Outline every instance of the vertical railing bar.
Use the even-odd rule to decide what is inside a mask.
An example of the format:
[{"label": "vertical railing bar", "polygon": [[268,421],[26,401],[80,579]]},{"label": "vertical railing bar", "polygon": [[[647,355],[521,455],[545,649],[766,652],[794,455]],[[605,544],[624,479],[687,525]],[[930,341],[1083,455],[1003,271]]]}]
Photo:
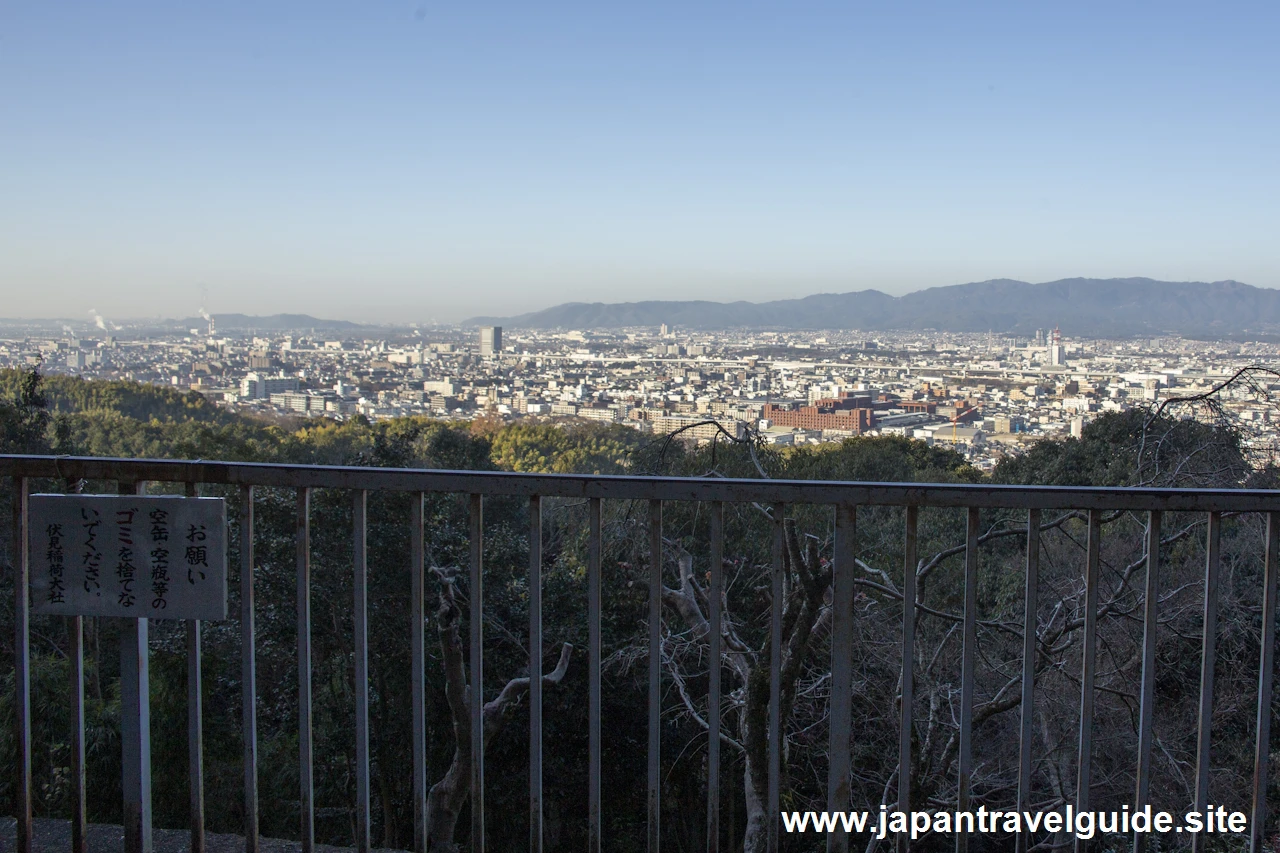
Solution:
[{"label": "vertical railing bar", "polygon": [[122,778],[124,793],[124,853],[152,853],[152,800],[151,795],[149,702],[148,619],[125,618],[121,620],[121,714],[126,723],[122,725],[122,752],[125,760]]},{"label": "vertical railing bar", "polygon": [[529,622],[530,724],[529,813],[530,853],[541,853],[543,844],[542,758],[542,644],[541,599],[542,588],[541,569],[542,541],[541,496],[530,496],[529,509]]},{"label": "vertical railing bar", "polygon": [[662,526],[662,502],[653,499],[649,503],[649,520],[648,524],[650,557],[648,619],[649,636],[648,641],[649,674],[648,697],[649,701],[647,763],[647,853],[660,853],[660,832],[661,660]]},{"label": "vertical railing bar", "polygon": [[589,641],[589,767],[588,782],[589,828],[588,853],[601,853],[601,777],[602,773],[601,754],[601,584],[602,560],[601,499],[591,497],[589,504],[588,593]]},{"label": "vertical railing bar", "polygon": [[411,495],[410,543],[411,603],[411,672],[413,796],[414,853],[426,853],[427,840],[426,825],[426,801],[428,784],[426,776],[426,699],[425,676],[426,655],[425,650],[425,569],[424,492],[416,492]]},{"label": "vertical railing bar", "polygon": [[[121,624],[120,663],[122,773],[124,816],[124,853],[152,853],[152,812],[149,669],[149,621],[144,618],[123,618]],[[145,494],[145,482],[118,481],[118,494]]]},{"label": "vertical railing bar", "polygon": [[[972,774],[972,740],[973,706],[976,675],[978,559],[979,508],[970,506],[967,511],[962,656],[960,723],[958,753],[958,812],[965,812],[970,809]],[[968,833],[956,832],[956,850],[961,853],[968,850]]]},{"label": "vertical railing bar", "polygon": [[1263,853],[1267,803],[1266,799],[1268,779],[1276,636],[1278,562],[1280,554],[1280,514],[1270,511],[1267,516],[1262,616],[1257,717],[1257,733],[1252,791],[1252,804],[1250,853]]},{"label": "vertical railing bar", "polygon": [[[831,661],[832,682],[829,717],[828,811],[847,811],[851,806],[850,765],[850,742],[852,722],[853,626],[853,608],[855,585],[856,507],[851,504],[840,504],[835,507],[835,529],[833,573]],[[841,829],[828,834],[827,853],[847,853],[849,846],[848,834]]]},{"label": "vertical railing bar", "polygon": [[[204,794],[202,657],[201,620],[186,620],[188,740],[190,853],[205,853],[205,799]],[[198,483],[188,482],[185,486],[185,495],[190,498],[199,497],[200,489]]]},{"label": "vertical railing bar", "polygon": [[[84,618],[80,614],[66,618],[68,633],[68,656],[70,672],[70,689],[72,732],[71,763],[71,786],[72,814],[71,823],[72,853],[88,853],[87,826],[87,807],[84,660]],[[67,491],[74,493],[79,491],[77,478],[69,478],[66,482]]]},{"label": "vertical railing bar", "polygon": [[[1161,512],[1152,510],[1149,514],[1147,536],[1147,573],[1145,586],[1140,706],[1139,714],[1138,755],[1135,790],[1134,808],[1139,809],[1146,805],[1149,799],[1155,692],[1155,678],[1159,585],[1159,554],[1161,538]],[[1135,832],[1133,836],[1134,853],[1141,853],[1147,849],[1147,834]]]},{"label": "vertical railing bar", "polygon": [[483,584],[483,500],[481,494],[471,494],[469,498],[469,531],[470,559],[469,622],[471,703],[470,707],[471,795],[471,853],[484,853],[484,759],[483,714],[484,697],[483,686],[483,627],[482,618]]},{"label": "vertical railing bar", "polygon": [[71,821],[72,853],[88,853],[85,748],[85,707],[83,617],[78,615],[67,618],[69,646],[68,653],[70,666],[71,710],[73,740],[71,754],[72,817]]},{"label": "vertical railing bar", "polygon": [[[905,508],[903,597],[901,671],[900,726],[898,766],[898,810],[904,813],[910,812],[912,755],[911,747],[914,728],[914,662],[918,521],[919,507],[912,505]],[[897,848],[904,853],[908,848],[909,834],[898,833]]]},{"label": "vertical railing bar", "polygon": [[[1085,616],[1082,646],[1081,707],[1077,762],[1076,813],[1088,811],[1090,799],[1092,743],[1096,654],[1097,605],[1099,592],[1101,512],[1095,509],[1088,512],[1088,532],[1085,583]],[[1089,847],[1086,840],[1076,836],[1074,846],[1076,853],[1082,853]]]},{"label": "vertical railing bar", "polygon": [[[1032,508],[1028,513],[1024,589],[1024,608],[1019,742],[1019,769],[1017,795],[1017,808],[1020,813],[1026,813],[1030,807],[1032,772],[1032,748],[1034,733],[1034,690],[1037,648],[1038,620],[1038,587],[1041,510]],[[1015,853],[1026,853],[1029,841],[1028,833],[1019,832],[1015,840]]]},{"label": "vertical railing bar", "polygon": [[782,640],[784,602],[785,506],[781,502],[772,505],[773,542],[772,547],[770,627],[770,675],[768,753],[767,853],[777,853],[779,843],[781,758],[782,754],[781,699]]},{"label": "vertical railing bar", "polygon": [[353,495],[354,582],[354,658],[356,729],[356,785],[357,789],[355,846],[358,853],[369,853],[371,845],[369,694],[368,641],[367,490],[356,490]]},{"label": "vertical railing bar", "polygon": [[723,578],[723,503],[715,500],[710,506],[709,614],[708,699],[707,719],[708,723],[707,844],[708,853],[718,853],[720,845],[720,784],[721,752],[720,748]]},{"label": "vertical railing bar", "polygon": [[14,569],[15,623],[15,668],[17,789],[15,807],[17,853],[31,853],[33,845],[33,834],[30,689],[29,590],[29,480],[24,477],[13,477],[13,533],[11,558]]},{"label": "vertical railing bar", "polygon": [[256,679],[256,637],[254,595],[254,485],[241,486],[240,544],[241,566],[242,702],[245,791],[245,853],[259,853],[257,773]]},{"label": "vertical railing bar", "polygon": [[[1206,556],[1204,606],[1202,629],[1202,654],[1197,729],[1196,776],[1194,809],[1202,814],[1207,806],[1210,776],[1212,716],[1215,669],[1219,593],[1221,512],[1210,512],[1206,537]],[[1192,853],[1200,853],[1205,849],[1205,833],[1195,833],[1192,837]]]},{"label": "vertical railing bar", "polygon": [[311,595],[310,532],[310,487],[299,487],[296,494],[296,573],[297,617],[300,797],[301,845],[302,853],[312,853],[314,846],[314,771],[312,715]]}]

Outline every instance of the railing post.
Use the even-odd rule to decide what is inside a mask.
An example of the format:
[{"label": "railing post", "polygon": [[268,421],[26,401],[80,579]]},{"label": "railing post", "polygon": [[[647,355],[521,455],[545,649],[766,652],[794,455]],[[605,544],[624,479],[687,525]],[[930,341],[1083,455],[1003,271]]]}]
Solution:
[{"label": "railing post", "polygon": [[661,650],[662,536],[662,502],[653,499],[649,503],[649,515],[648,528],[650,557],[649,576],[648,627],[649,684],[648,689],[647,808],[647,853],[660,853],[660,770]]},{"label": "railing post", "polygon": [[258,853],[259,845],[258,826],[256,695],[256,640],[254,596],[254,486],[241,486],[240,541],[241,575],[241,666],[244,757],[245,853]]},{"label": "railing post", "polygon": [[[827,809],[832,812],[849,810],[851,804],[850,769],[850,742],[852,722],[853,616],[856,545],[855,539],[856,509],[852,504],[838,504],[836,510],[833,574],[831,661],[832,681],[829,720],[829,764]],[[841,829],[828,834],[827,853],[847,853],[849,846],[848,834]]]},{"label": "railing post", "polygon": [[[898,810],[906,814],[911,808],[912,739],[914,730],[914,658],[918,522],[919,507],[912,505],[905,508],[903,596],[901,670],[900,724],[898,760]],[[898,833],[896,849],[903,853],[909,848],[909,833]]]},{"label": "railing post", "polygon": [[472,820],[471,853],[485,853],[484,827],[485,809],[484,805],[483,672],[483,500],[481,494],[471,494],[469,501],[470,557],[470,608],[469,617],[471,704],[470,710],[471,718],[471,814]]},{"label": "railing post", "polygon": [[[1196,778],[1194,809],[1202,814],[1207,806],[1210,774],[1210,750],[1215,669],[1219,590],[1221,513],[1210,512],[1206,537],[1206,556],[1204,604],[1202,627],[1202,653],[1197,728]],[[1195,833],[1192,838],[1193,853],[1202,853],[1205,845],[1205,833]]]},{"label": "railing post", "polygon": [[707,721],[709,726],[707,772],[708,776],[707,805],[707,853],[718,853],[720,846],[720,760],[722,637],[723,576],[723,502],[715,501],[710,504],[710,550],[709,571],[710,579],[708,593],[709,613],[708,698]]},{"label": "railing post", "polygon": [[771,517],[773,532],[771,574],[770,637],[770,675],[768,753],[767,853],[777,853],[779,842],[781,758],[782,752],[781,694],[782,640],[784,605],[785,506],[780,502],[772,505]]},{"label": "railing post", "polygon": [[131,618],[121,620],[121,698],[123,767],[122,782],[124,794],[124,848],[127,853],[150,853],[152,846],[152,819],[151,798],[148,645],[148,620]]},{"label": "railing post", "polygon": [[[1096,638],[1100,564],[1101,512],[1089,509],[1085,585],[1085,616],[1082,646],[1081,709],[1078,745],[1076,798],[1075,809],[1077,814],[1089,810],[1091,779],[1091,767],[1096,661]],[[1089,846],[1088,841],[1077,836],[1074,842],[1075,853],[1083,853]]]},{"label": "railing post", "polygon": [[[1018,812],[1025,813],[1030,809],[1032,768],[1032,743],[1034,735],[1034,688],[1036,664],[1038,624],[1038,581],[1041,511],[1032,508],[1028,513],[1025,565],[1023,638],[1019,740],[1019,763],[1017,797]],[[1030,834],[1019,832],[1015,840],[1015,853],[1026,853]]]},{"label": "railing post", "polygon": [[[1139,719],[1138,756],[1134,804],[1135,810],[1146,806],[1149,796],[1155,693],[1155,673],[1157,642],[1159,584],[1159,554],[1161,539],[1161,513],[1153,510],[1149,515],[1147,537],[1147,571],[1144,604],[1143,641]],[[1136,853],[1147,850],[1147,833],[1133,833],[1133,848]]]},{"label": "railing post", "polygon": [[71,821],[72,853],[88,853],[87,824],[87,804],[85,750],[85,711],[83,621],[83,616],[67,617],[69,647],[68,652],[71,674],[71,712],[73,731],[73,740],[71,754],[72,817]]},{"label": "railing post", "polygon": [[[70,667],[70,689],[72,732],[71,759],[71,796],[72,800],[71,839],[72,853],[88,853],[87,824],[87,804],[84,659],[84,617],[80,615],[66,617],[68,636],[68,659]],[[69,493],[77,493],[81,490],[80,481],[75,478],[67,478],[65,487]]]},{"label": "railing post", "polygon": [[302,486],[296,493],[296,527],[295,534],[296,568],[298,674],[299,706],[299,748],[300,840],[302,853],[312,853],[314,846],[314,771],[312,717],[311,603],[310,522],[310,507],[311,489]]},{"label": "railing post", "polygon": [[354,662],[356,729],[355,733],[357,798],[356,807],[356,833],[355,845],[358,853],[369,853],[371,846],[370,777],[370,747],[368,641],[367,490],[356,490],[353,496],[354,606]]},{"label": "railing post", "polygon": [[1280,513],[1268,512],[1267,517],[1262,612],[1260,661],[1257,715],[1257,733],[1253,779],[1250,853],[1263,853],[1265,841],[1265,825],[1267,813],[1267,795],[1275,656],[1277,604],[1277,586],[1280,567]]},{"label": "railing post", "polygon": [[[186,636],[189,788],[190,853],[205,853],[205,822],[202,709],[202,667],[201,622],[197,620],[187,620],[185,624]],[[186,483],[185,493],[187,497],[199,497],[199,486],[195,483]]]},{"label": "railing post", "polygon": [[414,849],[415,853],[426,853],[427,839],[426,828],[426,799],[428,791],[428,781],[426,775],[426,697],[425,674],[426,659],[425,646],[425,568],[424,493],[416,492],[411,495],[410,548],[411,600],[411,664],[412,740]]},{"label": "railing post", "polygon": [[542,528],[541,517],[541,498],[535,495],[530,497],[529,506],[529,650],[530,704],[530,759],[529,778],[530,790],[529,809],[530,853],[541,853],[543,846],[542,755],[542,671],[541,577]]},{"label": "railing post", "polygon": [[589,657],[589,737],[588,800],[589,824],[588,853],[601,853],[602,839],[601,814],[601,779],[602,771],[601,748],[601,588],[602,556],[601,499],[592,497],[589,501],[588,587]]},{"label": "railing post", "polygon": [[17,853],[32,853],[33,841],[30,686],[29,603],[30,572],[28,546],[29,528],[29,482],[27,478],[14,476],[13,481],[13,538],[11,544],[14,573],[15,627],[15,694],[16,706],[15,723],[17,792],[15,805]]},{"label": "railing post", "polygon": [[[973,702],[976,676],[978,557],[979,510],[975,506],[967,509],[965,567],[960,721],[958,759],[958,812],[969,812],[971,794]],[[968,833],[956,832],[956,848],[959,853],[968,851]]]},{"label": "railing post", "polygon": [[[122,775],[124,810],[124,853],[152,853],[152,820],[148,619],[121,618],[120,660]],[[131,484],[120,482],[118,490],[121,495],[144,493],[144,483]]]}]

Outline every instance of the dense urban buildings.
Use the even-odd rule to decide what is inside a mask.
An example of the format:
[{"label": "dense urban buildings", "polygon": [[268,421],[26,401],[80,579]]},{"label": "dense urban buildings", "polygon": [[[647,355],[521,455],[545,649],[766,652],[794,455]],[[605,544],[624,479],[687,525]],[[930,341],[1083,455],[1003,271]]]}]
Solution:
[{"label": "dense urban buildings", "polygon": [[[955,447],[982,469],[1038,438],[1079,435],[1085,423],[1102,412],[1146,406],[1159,399],[1206,391],[1246,364],[1277,364],[1280,348],[1269,342],[1209,342],[1170,337],[1112,340],[1071,337],[1054,327],[1021,337],[923,332],[780,332],[757,330],[697,333],[671,327],[543,332],[452,327],[305,329],[266,332],[218,329],[212,321],[206,327],[179,330],[132,326],[92,334],[32,323],[2,330],[0,365],[39,365],[47,372],[158,383],[196,391],[229,408],[271,417],[386,418],[417,414],[446,419],[578,419],[707,441],[753,435],[776,446],[818,443],[867,434],[897,434]],[[1243,392],[1226,400],[1257,450],[1269,453],[1274,443],[1271,408]]]}]

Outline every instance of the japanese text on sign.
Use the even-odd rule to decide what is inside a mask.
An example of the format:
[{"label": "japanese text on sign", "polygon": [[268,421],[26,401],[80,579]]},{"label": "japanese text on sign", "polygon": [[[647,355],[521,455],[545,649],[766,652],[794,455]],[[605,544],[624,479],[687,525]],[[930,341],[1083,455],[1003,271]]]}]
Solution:
[{"label": "japanese text on sign", "polygon": [[141,618],[218,620],[227,618],[227,529],[225,504],[221,498],[187,498],[163,496],[33,495],[30,500],[29,557],[33,611],[46,614],[111,616]]}]

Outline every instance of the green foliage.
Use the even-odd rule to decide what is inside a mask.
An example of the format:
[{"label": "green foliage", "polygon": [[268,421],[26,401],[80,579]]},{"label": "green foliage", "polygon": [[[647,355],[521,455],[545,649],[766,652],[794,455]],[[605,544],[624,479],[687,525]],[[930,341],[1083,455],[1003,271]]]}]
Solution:
[{"label": "green foliage", "polygon": [[[139,421],[197,421],[218,424],[228,424],[240,419],[233,414],[220,409],[197,391],[181,392],[173,388],[121,380],[111,381],[93,380],[56,374],[43,377],[42,384],[49,410],[55,413],[113,412]],[[0,369],[0,396],[15,397],[27,380],[27,374],[16,370]]]},{"label": "green foliage", "polygon": [[492,459],[502,469],[520,472],[603,474],[623,473],[628,469],[630,455],[643,438],[634,430],[621,426],[558,422],[554,423],[518,423],[503,427],[493,436]]},{"label": "green foliage", "polygon": [[1161,417],[1152,420],[1146,411],[1136,410],[1107,413],[1086,425],[1079,439],[1037,441],[1021,456],[1004,458],[996,467],[991,478],[998,483],[1021,484],[1108,486],[1132,486],[1136,485],[1226,487],[1239,486],[1249,474],[1238,433],[1196,421]]},{"label": "green foliage", "polygon": [[725,477],[758,478],[762,473],[774,479],[825,480],[850,480],[878,482],[978,482],[983,475],[953,450],[898,436],[860,436],[845,439],[838,443],[782,448],[721,441],[693,448],[681,443],[657,439],[635,451],[636,466],[645,473],[672,475],[700,476],[712,471]]},{"label": "green foliage", "polygon": [[35,367],[28,371],[3,371],[3,380],[0,384],[0,452],[11,453],[39,453],[48,451],[47,431],[50,419],[43,378]]},{"label": "green foliage", "polygon": [[[103,383],[11,371],[0,374],[0,439],[6,452],[62,452],[87,455],[219,459],[308,464],[600,474],[626,473],[897,482],[983,482],[983,476],[952,450],[901,437],[857,437],[835,444],[782,448],[720,442],[699,447],[649,438],[622,426],[568,422],[460,425],[418,417],[385,421],[312,419],[284,427],[224,412],[197,395],[123,382]],[[370,670],[376,841],[405,849],[412,841],[409,617],[409,494],[370,493],[368,499]],[[312,647],[318,841],[349,845],[354,792],[351,493],[318,489],[311,495]],[[255,497],[256,605],[262,829],[267,835],[294,837],[297,826],[295,492],[261,487]],[[1204,425],[1166,419],[1147,426],[1142,413],[1101,416],[1077,440],[1040,442],[996,468],[996,482],[1123,485],[1154,478],[1161,483],[1240,482],[1243,462],[1237,437]],[[543,625],[548,669],[563,641],[577,648],[566,682],[544,693],[548,813],[562,826],[564,847],[580,846],[584,817],[586,704],[585,625],[586,509],[579,501],[543,501]],[[530,671],[524,643],[529,603],[526,500],[493,498],[484,500],[486,697],[492,698],[507,680]],[[234,618],[203,627],[207,804],[210,830],[237,832],[242,820],[240,717],[240,634]],[[185,824],[185,654],[180,626],[154,623],[152,664],[153,740],[157,824]],[[606,815],[620,836],[639,836],[644,812],[645,680],[615,665],[605,701]],[[67,749],[65,628],[61,620],[35,620],[32,660],[40,815],[67,815]],[[648,569],[643,507],[609,500],[605,516],[603,644],[606,658],[625,655],[646,615]],[[119,705],[113,620],[87,620],[91,818],[119,822]],[[726,557],[735,565],[726,599],[744,638],[763,649],[768,625],[768,593],[756,573],[770,562],[771,535],[757,507],[725,506]],[[517,849],[527,837],[522,808],[507,808],[527,796],[526,708],[519,708],[486,755],[493,849]],[[423,506],[429,566],[466,569],[469,557],[469,515],[465,497],[428,494]],[[685,717],[664,718],[664,789],[669,803],[702,802],[704,779],[695,755],[702,732]],[[453,757],[452,723],[445,699],[435,616],[428,615],[426,716],[429,778],[440,779]],[[901,509],[858,508],[859,558],[876,565],[900,565]],[[984,565],[982,598],[989,606],[1014,607],[1019,602],[1018,540],[995,540]],[[664,534],[696,556],[698,573],[706,570],[709,529],[705,506],[675,501],[664,505]],[[944,560],[920,588],[935,608],[961,609],[963,561]],[[963,513],[925,510],[919,524],[921,554],[964,540]],[[825,555],[831,554],[831,508],[796,506],[787,510]],[[0,673],[0,766],[12,762],[12,669]],[[865,678],[890,688],[858,699],[867,718],[892,704],[895,672],[876,670],[868,655]],[[663,819],[670,833],[696,840],[701,820],[695,808],[673,808]],[[239,557],[236,492],[208,489],[230,499],[232,566]],[[12,805],[11,780],[0,779],[0,811]],[[0,636],[13,638],[11,617],[0,613]],[[238,577],[232,569],[231,613],[238,612]],[[787,799],[803,797],[801,779],[783,791]],[[433,611],[435,580],[428,580],[427,610]],[[742,803],[736,781],[725,793]],[[877,626],[869,612],[858,624]],[[884,639],[865,638],[868,650]]]},{"label": "green foliage", "polygon": [[978,482],[983,475],[954,450],[899,436],[862,436],[848,438],[837,444],[809,445],[794,448],[785,455],[785,477],[798,479],[853,480],[877,482]]}]

